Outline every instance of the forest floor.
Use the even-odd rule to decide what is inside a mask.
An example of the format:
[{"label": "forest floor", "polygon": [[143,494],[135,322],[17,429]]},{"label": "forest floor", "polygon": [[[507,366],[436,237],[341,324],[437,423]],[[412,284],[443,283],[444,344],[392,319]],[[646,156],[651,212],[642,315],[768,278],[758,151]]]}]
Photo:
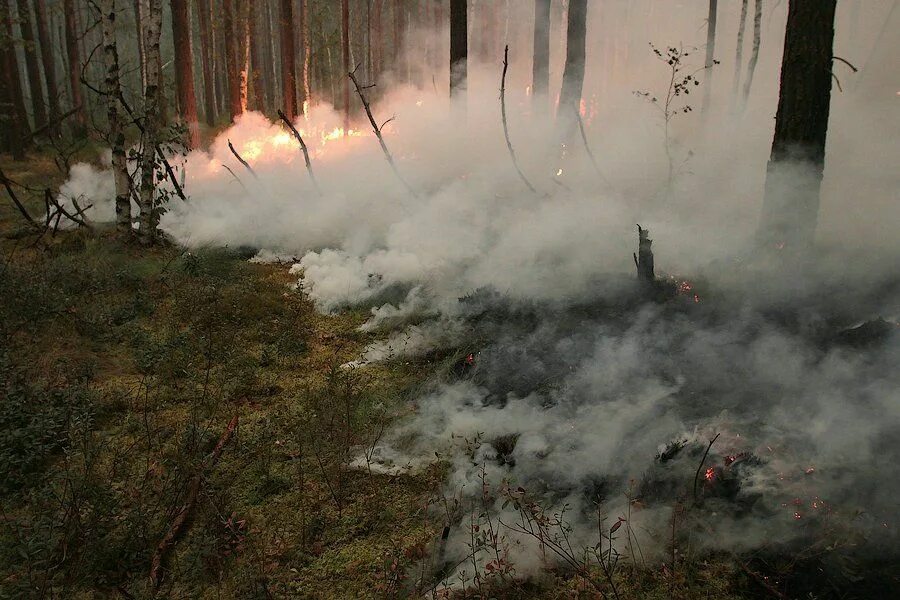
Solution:
[{"label": "forest floor", "polygon": [[[443,472],[439,461],[419,475],[383,475],[349,467],[350,462],[375,444],[391,422],[412,410],[417,391],[445,365],[437,358],[391,362],[353,371],[339,369],[377,336],[357,330],[369,315],[362,310],[322,316],[294,285],[297,279],[283,266],[250,264],[248,252],[228,248],[186,249],[167,244],[150,250],[119,242],[109,231],[66,231],[41,238],[22,234],[22,221],[5,199],[0,205],[0,245],[3,261],[0,290],[0,597],[121,598],[362,598],[416,597],[412,587],[443,526],[429,509],[438,499]],[[679,565],[680,570],[628,567],[616,573],[618,598],[734,598],[767,597],[766,583],[733,558],[708,556]],[[501,579],[485,598],[613,598],[609,588],[594,590],[582,578],[563,571],[550,571],[527,581]],[[35,158],[26,163],[3,161],[6,174],[21,183],[53,181],[55,167],[50,160]],[[149,579],[155,555],[162,559],[158,592]],[[218,441],[224,442],[218,461],[210,458]],[[226,431],[235,418],[238,424],[230,438]]]}]

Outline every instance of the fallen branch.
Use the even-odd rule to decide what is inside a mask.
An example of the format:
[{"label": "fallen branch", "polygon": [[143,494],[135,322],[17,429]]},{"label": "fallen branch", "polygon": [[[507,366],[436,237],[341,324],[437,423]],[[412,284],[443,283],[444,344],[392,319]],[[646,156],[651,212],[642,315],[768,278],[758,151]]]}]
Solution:
[{"label": "fallen branch", "polygon": [[252,168],[240,155],[236,150],[233,145],[229,139],[227,142],[229,148],[232,153],[236,158],[254,178],[258,180],[259,178],[255,171]]},{"label": "fallen branch", "polygon": [[362,90],[362,88],[355,74],[359,67],[359,64],[353,71],[347,74],[351,79],[362,102],[364,109],[376,136],[379,142],[384,155],[398,180],[400,181],[413,198],[419,198],[415,192],[401,175],[383,138],[381,131],[374,118],[369,104]]},{"label": "fallen branch", "polygon": [[709,441],[709,443],[698,466],[693,483],[693,497],[695,505],[697,501],[697,489],[699,477],[702,469],[704,465],[709,452],[711,448],[720,435],[718,432],[713,439]]},{"label": "fallen branch", "polygon": [[12,187],[13,181],[9,179],[0,168],[0,179],[14,205],[30,225],[36,229],[40,229],[39,225],[35,221],[21,202]]},{"label": "fallen branch", "polygon": [[157,547],[152,558],[149,576],[152,587],[157,590],[162,580],[162,571],[165,561],[179,537],[183,534],[196,505],[205,471],[215,466],[221,455],[225,446],[230,440],[238,424],[238,418],[236,414],[231,420],[211,453],[206,458],[200,466],[197,473],[192,479],[188,488],[188,495],[186,501],[179,510],[169,528]]},{"label": "fallen branch", "polygon": [[45,203],[49,203],[56,207],[58,214],[64,216],[70,221],[78,225],[90,229],[94,229],[87,221],[84,211],[92,206],[91,204],[83,210],[78,205],[76,201],[72,199],[76,211],[74,215],[68,211],[54,198],[53,193],[50,188],[45,188],[44,195]]},{"label": "fallen branch", "polygon": [[292,123],[282,111],[278,109],[278,115],[290,130],[298,141],[304,157],[306,167],[311,181],[317,193],[321,196],[321,191],[319,187],[313,171],[307,146],[302,137]]},{"label": "fallen branch", "polygon": [[506,45],[504,51],[503,65],[500,92],[500,96],[502,123],[506,142],[509,153],[514,166],[520,178],[532,193],[538,193],[534,187],[526,177],[519,166],[514,149],[511,143],[508,129],[505,98],[505,83],[508,66],[508,52],[509,46]]}]

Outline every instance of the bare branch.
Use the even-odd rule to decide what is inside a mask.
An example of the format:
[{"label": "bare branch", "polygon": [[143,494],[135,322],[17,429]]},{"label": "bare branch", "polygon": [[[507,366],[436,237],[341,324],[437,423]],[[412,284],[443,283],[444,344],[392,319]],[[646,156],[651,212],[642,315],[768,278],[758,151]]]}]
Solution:
[{"label": "bare branch", "polygon": [[236,158],[254,178],[258,180],[259,178],[255,171],[252,168],[240,155],[236,150],[233,145],[229,139],[227,142],[229,148],[232,153]]},{"label": "bare branch", "polygon": [[519,166],[514,149],[511,143],[508,129],[505,99],[505,83],[508,66],[508,54],[509,46],[506,45],[504,51],[503,65],[500,92],[501,114],[505,139],[510,156],[514,166],[520,178],[531,192],[536,194],[538,192],[526,177]]},{"label": "bare branch", "polygon": [[321,191],[319,187],[313,171],[307,146],[302,137],[291,121],[287,117],[282,110],[278,110],[278,114],[281,119],[288,127],[298,141],[304,157],[306,167],[311,181],[317,193],[321,196]]}]

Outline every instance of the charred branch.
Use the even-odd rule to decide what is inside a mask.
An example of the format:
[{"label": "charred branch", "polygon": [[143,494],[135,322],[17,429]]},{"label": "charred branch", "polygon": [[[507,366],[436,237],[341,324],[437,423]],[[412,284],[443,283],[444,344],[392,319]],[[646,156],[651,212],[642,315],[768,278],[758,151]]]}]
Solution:
[{"label": "charred branch", "polygon": [[241,156],[234,147],[230,139],[227,142],[229,148],[232,153],[236,158],[242,165],[255,179],[259,179],[257,174],[252,168]]},{"label": "charred branch", "polygon": [[290,130],[298,142],[304,157],[305,165],[311,181],[317,193],[321,196],[321,190],[319,187],[312,168],[311,161],[307,145],[306,144],[301,135],[287,116],[282,110],[278,110],[278,115]]},{"label": "charred branch", "polygon": [[500,93],[501,113],[503,127],[506,144],[513,164],[520,178],[527,187],[533,193],[538,193],[534,187],[523,173],[518,163],[515,151],[512,145],[509,134],[506,109],[505,96],[505,85],[508,66],[508,51],[509,47],[507,44],[504,50],[503,67],[502,72]]}]

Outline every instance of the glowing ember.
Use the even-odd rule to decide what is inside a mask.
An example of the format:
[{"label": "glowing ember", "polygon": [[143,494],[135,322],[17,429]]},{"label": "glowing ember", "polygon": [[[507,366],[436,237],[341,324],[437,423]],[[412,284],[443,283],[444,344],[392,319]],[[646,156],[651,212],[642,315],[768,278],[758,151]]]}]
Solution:
[{"label": "glowing ember", "polygon": [[802,519],[803,515],[802,513],[798,512],[794,512],[793,514],[793,518],[796,520],[798,520]]},{"label": "glowing ember", "polygon": [[711,481],[715,479],[715,468],[711,467],[706,470],[705,477],[707,481]]},{"label": "glowing ember", "polygon": [[815,468],[814,466],[810,466],[804,471],[806,475],[809,475],[815,472]]}]

